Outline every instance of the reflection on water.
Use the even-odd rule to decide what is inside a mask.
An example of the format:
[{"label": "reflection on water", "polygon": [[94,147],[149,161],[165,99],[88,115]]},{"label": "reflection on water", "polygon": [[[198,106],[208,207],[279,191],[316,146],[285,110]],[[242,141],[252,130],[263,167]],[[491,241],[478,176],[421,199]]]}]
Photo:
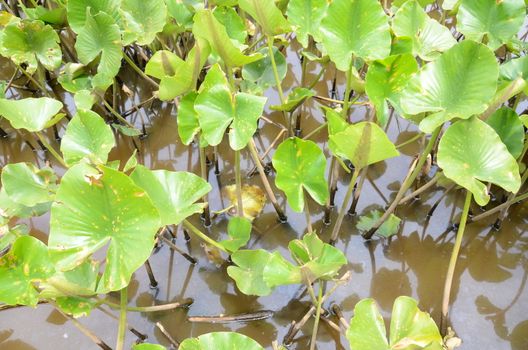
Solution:
[{"label": "reflection on water", "polygon": [[[155,290],[151,289],[144,268],[136,273],[129,289],[130,304],[144,306],[180,301],[191,296],[195,301],[191,308],[153,314],[129,313],[129,324],[148,335],[150,341],[168,345],[168,340],[154,324],[159,321],[176,341],[211,331],[234,330],[249,335],[269,349],[273,339],[282,340],[291,321],[300,319],[311,305],[299,286],[280,287],[270,296],[257,298],[243,295],[226,274],[226,265],[219,267],[208,261],[198,241],[186,242],[178,229],[175,244],[184,249],[200,261],[194,266],[164,246],[149,260],[160,286]],[[462,196],[455,189],[440,201],[432,217],[426,215],[442,195],[444,188],[434,187],[416,201],[410,202],[397,212],[402,218],[402,230],[391,242],[381,241],[364,242],[355,228],[357,217],[346,217],[337,246],[347,254],[352,280],[337,290],[330,300],[340,304],[346,317],[350,318],[356,301],[371,296],[377,300],[384,316],[389,316],[394,299],[400,295],[409,295],[418,299],[421,307],[439,321],[443,284],[455,234],[450,228],[461,209]],[[526,286],[528,267],[526,227],[527,207],[522,204],[512,207],[510,216],[498,233],[489,229],[491,222],[474,223],[468,226],[457,266],[452,293],[451,323],[464,342],[462,349],[528,349],[528,293]],[[140,162],[154,169],[187,170],[199,173],[198,151],[195,145],[188,147],[182,145],[177,134],[176,111],[172,104],[154,101],[130,115],[137,128],[145,128],[148,136],[142,140],[117,135],[118,145],[111,154],[111,159],[126,160],[137,147]],[[0,349],[93,349],[94,345],[49,305],[41,305],[35,310],[28,308],[11,309],[0,313]],[[359,215],[375,208],[383,208],[394,196],[407,172],[420,140],[401,148],[402,156],[370,167],[357,208]],[[276,250],[288,256],[287,245],[290,240],[300,237],[306,229],[304,214],[287,211],[289,221],[285,224],[279,224],[272,206],[268,204],[256,220],[249,247]],[[0,126],[9,132],[9,138],[0,140],[0,160],[3,164],[26,161],[43,165],[45,155],[29,134],[13,132],[3,120]],[[213,167],[208,171],[213,188],[209,200],[213,211],[223,209],[226,205],[220,194],[221,187],[234,182],[233,153],[225,142],[219,146],[220,177],[215,176]],[[187,315],[213,315],[252,312],[263,309],[275,311],[273,318],[248,324],[207,324],[186,322]],[[80,320],[109,344],[114,344],[118,322],[98,310],[94,310],[92,315]],[[129,110],[136,104],[149,98],[150,92],[137,77],[123,74],[122,78],[135,95],[118,99],[121,111]],[[322,321],[318,337],[319,349],[348,349],[347,340]],[[310,100],[302,110],[302,127],[304,136],[324,121],[316,102]],[[392,140],[401,143],[416,135],[416,128],[400,118],[393,118],[387,131]],[[280,129],[272,124],[263,121],[255,140],[261,153],[270,146]],[[310,202],[314,229],[325,239],[329,238],[331,227],[323,224],[323,212],[315,203]],[[299,84],[300,68],[291,50],[288,59],[291,71],[284,84],[285,91]],[[33,218],[29,223],[34,235],[45,241],[48,230],[48,217]],[[308,347],[312,326],[311,321],[300,331],[291,349],[304,349]],[[203,229],[214,238],[225,238],[226,216],[219,215],[211,229]],[[335,73],[329,70],[315,88],[321,96],[327,96]],[[336,199],[338,206],[342,201],[349,176],[342,172]],[[351,117],[355,121],[365,118],[365,108],[355,107]],[[242,152],[242,168],[246,171],[254,167],[247,153]],[[327,153],[324,129],[313,137]],[[243,180],[249,184],[262,185],[257,175]],[[276,113],[266,113],[269,119],[280,122],[283,115]],[[308,65],[311,69],[308,81],[316,77],[319,67]],[[279,100],[274,91],[267,91],[272,105]],[[338,75],[339,94],[343,94],[342,76]],[[130,343],[136,338],[128,332],[126,340]],[[284,196],[279,194],[279,202],[285,206]],[[71,98],[65,95],[67,105],[71,106]],[[212,150],[208,150],[208,157],[212,159]],[[199,226],[199,217],[192,219]]]}]

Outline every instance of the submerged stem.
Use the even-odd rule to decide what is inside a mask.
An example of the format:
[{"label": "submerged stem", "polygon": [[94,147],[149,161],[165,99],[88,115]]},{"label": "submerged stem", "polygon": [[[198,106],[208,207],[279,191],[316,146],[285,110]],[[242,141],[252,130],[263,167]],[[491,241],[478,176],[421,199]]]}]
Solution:
[{"label": "submerged stem", "polygon": [[341,207],[335,225],[334,225],[330,241],[330,244],[334,244],[337,240],[337,239],[342,222],[347,210],[354,188],[355,184],[360,172],[361,168],[357,167],[354,170],[354,171]]},{"label": "submerged stem", "polygon": [[126,329],[127,307],[128,299],[127,286],[120,290],[120,312],[119,323],[118,334],[117,339],[116,350],[123,350],[124,348],[125,333]]},{"label": "submerged stem", "polygon": [[317,334],[320,317],[321,314],[322,294],[323,296],[321,283],[319,283],[318,294],[316,313],[313,329],[312,334],[310,345],[310,350],[314,350],[315,349]]}]

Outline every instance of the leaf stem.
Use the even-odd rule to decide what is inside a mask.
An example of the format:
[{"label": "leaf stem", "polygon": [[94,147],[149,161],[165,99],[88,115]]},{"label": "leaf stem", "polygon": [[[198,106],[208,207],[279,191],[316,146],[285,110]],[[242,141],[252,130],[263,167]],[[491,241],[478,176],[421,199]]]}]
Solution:
[{"label": "leaf stem", "polygon": [[124,350],[125,333],[126,329],[127,309],[128,297],[127,286],[120,290],[120,312],[118,332],[116,347],[116,350]]},{"label": "leaf stem", "polygon": [[518,78],[513,81],[505,88],[501,91],[499,95],[497,96],[491,101],[489,106],[480,117],[483,120],[485,120],[493,114],[497,108],[498,108],[505,102],[509,100],[509,99],[522,91],[526,85],[526,83],[523,78]]},{"label": "leaf stem", "polygon": [[128,126],[128,127],[133,128],[135,129],[134,125],[133,125],[129,122],[122,116],[108,103],[104,97],[105,96],[101,96],[101,99],[104,105],[110,112],[113,116],[114,116],[120,121]]},{"label": "leaf stem", "polygon": [[194,234],[207,243],[215,247],[228,254],[230,253],[221,245],[217,242],[206,235],[188,221],[184,220],[182,224]]},{"label": "leaf stem", "polygon": [[[277,66],[276,63],[273,50],[273,37],[269,35],[267,37],[268,51],[272,65],[273,72],[277,87],[277,89],[281,103],[281,105],[284,105],[286,100],[285,99],[282,88]],[[282,113],[285,120],[289,135],[291,136],[291,120],[287,116],[284,110]]]},{"label": "leaf stem", "polygon": [[465,228],[467,220],[472,197],[472,192],[466,190],[466,196],[465,200],[462,214],[460,224],[458,228],[456,239],[451,256],[449,263],[447,274],[444,286],[442,306],[441,329],[442,334],[446,334],[447,326],[447,319],[449,307],[450,296],[452,284],[457,260],[460,249]]},{"label": "leaf stem", "polygon": [[349,102],[352,83],[352,74],[353,64],[354,60],[352,60],[350,64],[349,70],[347,71],[346,76],[346,87],[344,96],[343,101],[343,108],[341,112],[342,117],[343,117],[346,121],[348,116]]},{"label": "leaf stem", "polygon": [[62,156],[51,146],[43,136],[41,132],[37,132],[34,134],[36,134],[39,140],[44,146],[53,156],[60,164],[66,168],[69,168]]},{"label": "leaf stem", "polygon": [[122,55],[125,60],[131,67],[134,71],[135,71],[143,78],[148,82],[155,87],[159,89],[159,84],[157,83],[143,72],[135,63],[126,53],[127,52],[123,51]]},{"label": "leaf stem", "polygon": [[321,314],[322,294],[323,296],[321,283],[319,283],[317,304],[314,324],[312,334],[310,345],[310,350],[314,350],[315,349],[317,334],[319,322]]},{"label": "leaf stem", "polygon": [[[201,176],[204,181],[208,182],[208,174],[206,162],[205,147],[202,147],[202,146],[199,141],[198,149],[199,147],[199,157]],[[204,223],[205,227],[210,227],[211,225],[210,209],[208,201],[208,194],[204,194],[203,198],[202,199],[206,205],[204,208],[203,216],[204,220]]]},{"label": "leaf stem", "polygon": [[237,215],[240,217],[244,217],[243,205],[242,194],[242,183],[241,179],[240,158],[240,150],[235,150],[235,179],[236,185],[237,207]]},{"label": "leaf stem", "polygon": [[346,194],[339,212],[338,217],[335,224],[331,235],[330,244],[335,244],[337,239],[342,222],[347,210],[354,188],[357,179],[360,173],[361,168],[357,167],[354,170],[354,171],[347,190]]}]

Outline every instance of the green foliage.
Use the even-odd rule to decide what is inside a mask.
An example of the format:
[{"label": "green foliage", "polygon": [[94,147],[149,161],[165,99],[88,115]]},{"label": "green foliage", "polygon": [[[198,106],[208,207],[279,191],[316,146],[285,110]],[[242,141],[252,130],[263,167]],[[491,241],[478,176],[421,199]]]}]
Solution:
[{"label": "green foliage", "polygon": [[230,238],[226,240],[219,242],[225,249],[232,253],[235,252],[243,246],[249,241],[252,225],[250,220],[244,217],[240,217],[232,217],[229,221],[227,229],[227,232]]},{"label": "green foliage", "polygon": [[266,35],[272,36],[284,33],[290,31],[290,26],[288,22],[284,17],[279,9],[275,5],[275,0],[239,0],[238,2],[241,9],[248,13],[252,17],[253,17],[263,30]]},{"label": "green foliage", "polygon": [[524,146],[525,133],[523,124],[516,112],[508,107],[504,107],[497,110],[486,122],[493,128],[514,158],[518,158],[521,154]]},{"label": "green foliage", "polygon": [[42,97],[40,98],[27,98],[19,100],[0,99],[0,114],[8,120],[15,129],[25,129],[31,132],[36,132],[41,131],[53,125],[60,119],[56,118],[57,114],[63,107],[62,103],[54,99],[46,97]]},{"label": "green foliage", "polygon": [[242,334],[234,332],[214,332],[210,333],[204,334],[196,338],[189,338],[184,340],[179,347],[180,350],[210,350],[208,349],[223,350],[239,349],[250,350],[265,350],[256,341]]},{"label": "green foliage", "polygon": [[102,12],[108,15],[117,23],[120,21],[119,7],[121,0],[67,0],[67,12],[68,22],[70,26],[75,33],[82,31],[90,17]]},{"label": "green foliage", "polygon": [[[242,76],[244,80],[254,82],[263,88],[277,85],[276,82],[271,61],[271,57],[267,54],[269,49],[263,48],[259,51],[264,57],[264,58],[252,63],[245,65],[242,71]],[[273,49],[275,62],[278,72],[279,78],[281,81],[285,78],[287,71],[287,65],[285,57],[275,46]]]},{"label": "green foliage", "polygon": [[[377,229],[376,234],[383,237],[387,238],[396,234],[397,234],[400,226],[401,220],[400,218],[393,214],[391,214],[389,218]],[[360,217],[360,219],[357,225],[357,228],[362,231],[365,232],[369,231],[375,224],[379,220],[383,213],[378,210],[373,210],[367,214]]]},{"label": "green foliage", "polygon": [[56,183],[57,177],[51,168],[47,167],[40,169],[29,163],[12,163],[6,165],[2,170],[1,176],[3,189],[11,201],[29,207],[33,207],[39,204],[46,203],[52,201],[54,197],[54,193],[56,189]]},{"label": "green foliage", "polygon": [[316,41],[321,41],[320,25],[328,7],[328,0],[289,0],[287,11],[288,20],[295,28],[296,38],[305,49],[308,45],[309,35]]},{"label": "green foliage", "polygon": [[287,97],[285,103],[282,105],[274,105],[270,106],[270,109],[278,111],[283,111],[290,112],[294,110],[308,99],[313,96],[315,96],[315,92],[309,89],[297,87],[292,90]]},{"label": "green foliage", "polygon": [[151,0],[147,1],[139,0],[122,0],[121,5],[121,15],[124,29],[123,34],[123,44],[126,45],[135,42],[139,45],[149,45],[155,38],[157,33],[161,32],[165,25],[167,15],[167,11],[164,0]]}]

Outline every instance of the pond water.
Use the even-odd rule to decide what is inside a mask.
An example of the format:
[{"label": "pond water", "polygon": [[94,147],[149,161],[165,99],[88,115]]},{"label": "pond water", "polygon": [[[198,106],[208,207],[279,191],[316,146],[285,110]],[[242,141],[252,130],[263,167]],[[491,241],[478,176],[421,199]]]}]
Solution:
[{"label": "pond water", "polygon": [[[130,305],[149,306],[193,298],[194,302],[189,308],[148,314],[128,312],[128,323],[148,337],[148,341],[169,346],[169,341],[156,326],[158,321],[176,341],[213,331],[232,330],[247,334],[269,349],[274,339],[282,340],[292,321],[301,319],[312,304],[300,286],[280,287],[268,297],[248,297],[238,291],[226,272],[226,264],[218,266],[208,260],[199,241],[193,239],[187,244],[179,227],[175,244],[199,260],[195,266],[164,245],[149,259],[159,284],[157,289],[150,288],[146,269],[137,270],[129,289]],[[422,195],[420,199],[401,206],[396,213],[402,218],[401,231],[391,241],[375,239],[366,243],[355,228],[359,216],[346,216],[336,245],[344,251],[349,262],[345,269],[352,272],[351,281],[337,289],[329,300],[340,305],[346,318],[350,320],[355,303],[365,297],[375,297],[385,317],[390,316],[393,300],[400,295],[408,295],[418,299],[420,308],[429,312],[439,323],[443,285],[449,258],[455,238],[452,223],[457,222],[463,201],[463,191],[452,190],[444,196],[445,188],[434,187]],[[463,343],[461,349],[528,350],[528,267],[527,204],[512,206],[508,217],[498,232],[490,229],[494,219],[470,224],[467,228],[457,266],[451,300],[450,322]],[[147,104],[129,117],[139,129],[144,125],[148,136],[141,140],[117,135],[118,145],[111,155],[111,159],[127,160],[137,145],[139,162],[154,169],[187,170],[199,173],[198,150],[196,146],[185,147],[177,135],[176,112],[172,105],[156,101]],[[0,349],[22,350],[95,349],[94,344],[50,305],[39,305],[36,309],[20,308],[0,311]],[[369,168],[357,207],[359,215],[373,208],[383,208],[395,195],[419,147],[419,142],[400,148],[401,156]],[[249,247],[278,251],[289,257],[287,245],[290,240],[301,237],[306,230],[305,213],[293,213],[285,204],[284,195],[275,189],[280,202],[286,208],[288,223],[280,224],[271,204],[266,205],[262,214],[255,220]],[[219,148],[220,176],[215,176],[213,166],[208,171],[213,189],[209,197],[212,212],[228,206],[221,194],[222,186],[234,183],[233,153],[225,142]],[[1,125],[10,135],[0,141],[0,158],[3,164],[26,161],[42,164],[45,156],[41,151],[34,152],[3,120]],[[275,315],[270,319],[248,323],[222,324],[190,323],[186,317],[254,312],[271,309]],[[118,322],[98,309],[89,316],[78,320],[111,346],[115,343]],[[120,112],[129,110],[133,105],[150,97],[152,92],[137,75],[122,72],[120,78],[134,94],[131,98],[121,91],[117,100]],[[349,349],[345,337],[322,321],[318,336],[318,349]],[[397,145],[415,136],[418,129],[401,118],[393,117],[386,132]],[[303,109],[303,136],[324,122],[318,103],[312,100]],[[255,140],[261,153],[272,143],[280,129],[269,122],[261,121]],[[299,84],[300,66],[295,53],[288,51],[289,73],[283,85],[285,92]],[[327,241],[332,227],[324,225],[322,207],[310,201],[313,228]],[[225,236],[227,213],[215,217],[212,228],[204,228],[198,216],[191,220],[213,238]],[[28,221],[33,235],[46,241],[49,217],[44,216]],[[313,324],[311,319],[296,337],[290,349],[307,349]],[[319,95],[328,96],[336,72],[327,71],[316,86]],[[349,177],[341,168],[335,203],[341,205]],[[358,104],[351,113],[353,121],[365,119],[365,109]],[[243,175],[254,165],[245,150],[242,156]],[[323,130],[312,137],[329,155]],[[310,63],[308,81],[315,78],[320,67]],[[338,97],[343,95],[343,75],[337,74]],[[244,177],[244,183],[262,185],[257,175],[250,178]],[[267,118],[280,122],[282,114],[266,113]],[[279,100],[271,89],[266,94],[274,104]],[[127,333],[127,347],[137,339],[132,333]],[[4,74],[10,78],[10,68],[2,63]],[[426,215],[438,201],[438,206],[430,218]],[[72,99],[65,95],[66,104],[73,109]],[[54,164],[59,175],[65,170]],[[337,216],[335,207],[332,213],[332,221]],[[474,205],[473,214],[482,210]]]}]

